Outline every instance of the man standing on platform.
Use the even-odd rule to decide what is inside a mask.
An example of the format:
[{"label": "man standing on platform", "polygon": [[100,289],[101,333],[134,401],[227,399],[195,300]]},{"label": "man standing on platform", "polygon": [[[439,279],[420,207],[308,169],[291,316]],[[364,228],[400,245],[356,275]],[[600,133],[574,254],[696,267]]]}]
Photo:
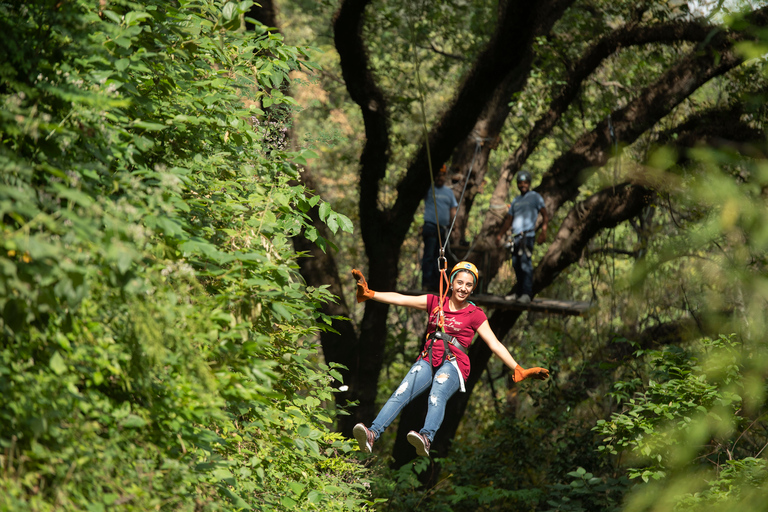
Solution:
[{"label": "man standing on platform", "polygon": [[[451,188],[444,186],[446,177],[446,166],[443,165],[434,180],[434,201],[432,187],[428,190],[424,200],[424,223],[422,233],[424,248],[422,263],[422,289],[426,291],[439,291],[439,275],[438,260],[441,240],[444,245],[448,228],[457,211],[458,204]],[[437,209],[437,218],[434,216]]]},{"label": "man standing on platform", "polygon": [[505,297],[509,300],[516,300],[521,303],[526,304],[530,303],[532,295],[533,273],[532,253],[534,246],[536,222],[540,213],[542,217],[541,232],[538,237],[538,244],[545,241],[548,224],[548,217],[544,201],[540,194],[534,191],[530,191],[531,181],[531,174],[526,171],[520,171],[517,175],[516,180],[520,195],[513,200],[496,239],[499,243],[511,225],[513,240],[511,248],[513,265],[516,276],[516,282],[514,293]]}]

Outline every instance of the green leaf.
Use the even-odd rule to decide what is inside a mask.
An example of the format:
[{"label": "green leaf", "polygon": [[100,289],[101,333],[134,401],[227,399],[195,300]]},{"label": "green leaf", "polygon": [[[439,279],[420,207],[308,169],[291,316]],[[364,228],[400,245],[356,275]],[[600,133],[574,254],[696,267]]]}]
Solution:
[{"label": "green leaf", "polygon": [[57,350],[50,359],[49,364],[50,368],[58,375],[63,375],[67,370],[67,366],[64,361],[64,360]]},{"label": "green leaf", "polygon": [[139,428],[143,427],[148,424],[144,419],[137,415],[133,414],[129,414],[121,423],[123,427],[128,428]]},{"label": "green leaf", "polygon": [[349,233],[353,233],[354,229],[354,226],[351,220],[343,214],[337,213],[336,217],[342,230],[343,231]]},{"label": "green leaf", "polygon": [[130,11],[125,16],[125,22],[127,26],[131,26],[136,24],[140,21],[151,17],[150,13],[135,11]]},{"label": "green leaf", "polygon": [[223,6],[222,14],[223,18],[227,21],[231,21],[236,15],[237,17],[238,11],[237,6],[235,2],[228,2]]},{"label": "green leaf", "polygon": [[218,480],[229,480],[234,478],[234,476],[229,469],[225,468],[218,468],[212,472],[212,476]]},{"label": "green leaf", "polygon": [[287,308],[281,303],[274,302],[270,304],[270,308],[274,311],[275,314],[283,320],[289,320],[291,316]]},{"label": "green leaf", "polygon": [[166,125],[154,122],[145,121],[141,120],[137,120],[133,122],[133,126],[149,131],[161,131],[166,129],[167,127]]},{"label": "green leaf", "polygon": [[114,12],[110,10],[104,10],[103,13],[106,17],[110,19],[114,22],[118,24],[122,22],[121,18]]},{"label": "green leaf", "polygon": [[329,215],[326,221],[328,227],[331,231],[331,232],[335,234],[338,231],[339,225],[337,221],[337,214],[334,212]]},{"label": "green leaf", "polygon": [[320,205],[318,212],[320,218],[324,223],[332,211],[329,204],[326,202],[322,202]]}]

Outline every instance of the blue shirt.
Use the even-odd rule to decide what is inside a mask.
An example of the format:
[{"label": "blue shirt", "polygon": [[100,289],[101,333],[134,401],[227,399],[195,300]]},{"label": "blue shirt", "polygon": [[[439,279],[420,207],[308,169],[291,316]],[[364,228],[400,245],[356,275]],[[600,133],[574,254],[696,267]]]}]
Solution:
[{"label": "blue shirt", "polygon": [[534,191],[530,191],[525,194],[515,197],[512,202],[509,209],[508,214],[513,216],[512,229],[512,234],[517,235],[527,231],[526,236],[533,237],[537,218],[540,210],[546,206],[541,195]]},{"label": "blue shirt", "polygon": [[[458,205],[453,192],[448,186],[434,187],[435,196],[437,203],[438,225],[443,226],[447,226],[451,223],[450,212],[451,208],[456,208]],[[433,200],[432,187],[430,187],[424,199],[424,223],[428,222],[435,223],[435,208]]]}]

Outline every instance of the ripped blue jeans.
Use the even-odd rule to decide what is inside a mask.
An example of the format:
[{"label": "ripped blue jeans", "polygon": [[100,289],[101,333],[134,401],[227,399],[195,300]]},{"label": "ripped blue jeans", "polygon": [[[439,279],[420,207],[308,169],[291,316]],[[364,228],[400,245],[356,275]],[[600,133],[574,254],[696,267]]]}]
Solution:
[{"label": "ripped blue jeans", "polygon": [[454,365],[447,361],[442,364],[433,374],[431,364],[420,358],[411,368],[399,386],[385,404],[374,421],[370,429],[377,438],[392,422],[407,404],[431,387],[428,402],[428,410],[424,426],[419,432],[427,436],[431,443],[444,418],[447,400],[460,388],[459,374]]}]

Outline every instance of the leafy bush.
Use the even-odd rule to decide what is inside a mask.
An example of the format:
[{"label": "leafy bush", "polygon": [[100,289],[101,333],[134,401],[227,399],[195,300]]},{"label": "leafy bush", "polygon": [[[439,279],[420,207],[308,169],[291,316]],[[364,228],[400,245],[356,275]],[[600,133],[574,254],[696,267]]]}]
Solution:
[{"label": "leafy bush", "polygon": [[[637,394],[626,403],[626,410],[612,415],[611,421],[599,420],[595,428],[604,438],[604,444],[598,449],[616,455],[621,450],[630,449],[632,463],[643,463],[642,467],[630,468],[628,474],[630,478],[640,478],[644,481],[663,478],[670,468],[680,464],[680,446],[689,446],[693,449],[699,441],[707,442],[708,428],[701,432],[701,425],[711,419],[735,418],[742,399],[731,386],[739,379],[738,352],[731,337],[722,337],[716,340],[704,340],[704,348],[715,351],[709,358],[708,367],[701,366],[696,354],[677,348],[668,348],[662,351],[650,351],[648,355],[652,358],[654,372],[646,390]],[[731,435],[733,426],[722,424],[719,434],[725,436]],[[645,355],[639,350],[638,356]]]},{"label": "leafy bush", "polygon": [[[310,154],[292,153],[273,143],[263,108],[294,103],[280,91],[292,69],[313,68],[304,49],[289,46],[256,23],[256,31],[241,31],[243,15],[253,2],[161,1],[57,2],[0,3],[2,62],[0,66],[0,167],[0,214],[2,218],[0,265],[0,446],[0,508],[12,510],[359,510],[368,506],[360,466],[344,461],[352,445],[327,430],[333,419],[331,379],[341,377],[333,367],[317,362],[316,333],[331,323],[318,310],[330,293],[302,285],[289,237],[305,235],[325,248],[330,245],[308,223],[308,212],[320,202],[296,182],[298,167]],[[320,204],[330,228],[350,230],[349,220]]]},{"label": "leafy bush", "polygon": [[623,476],[619,478],[599,477],[594,475],[581,467],[568,474],[572,479],[568,484],[553,484],[546,503],[552,508],[544,509],[554,512],[581,512],[593,510],[610,511],[616,511],[621,510],[622,499],[630,485],[628,478]]},{"label": "leafy bush", "polygon": [[610,421],[599,420],[595,428],[604,438],[600,451],[626,457],[627,476],[645,482],[634,487],[623,510],[660,510],[672,507],[676,510],[760,510],[768,484],[765,461],[757,458],[764,445],[763,410],[743,406],[750,387],[749,371],[745,371],[744,362],[755,357],[759,350],[745,352],[734,336],[722,336],[716,340],[704,339],[696,350],[669,349],[636,354],[652,356],[654,375],[645,390],[637,393],[625,405],[625,410],[612,415]]}]

